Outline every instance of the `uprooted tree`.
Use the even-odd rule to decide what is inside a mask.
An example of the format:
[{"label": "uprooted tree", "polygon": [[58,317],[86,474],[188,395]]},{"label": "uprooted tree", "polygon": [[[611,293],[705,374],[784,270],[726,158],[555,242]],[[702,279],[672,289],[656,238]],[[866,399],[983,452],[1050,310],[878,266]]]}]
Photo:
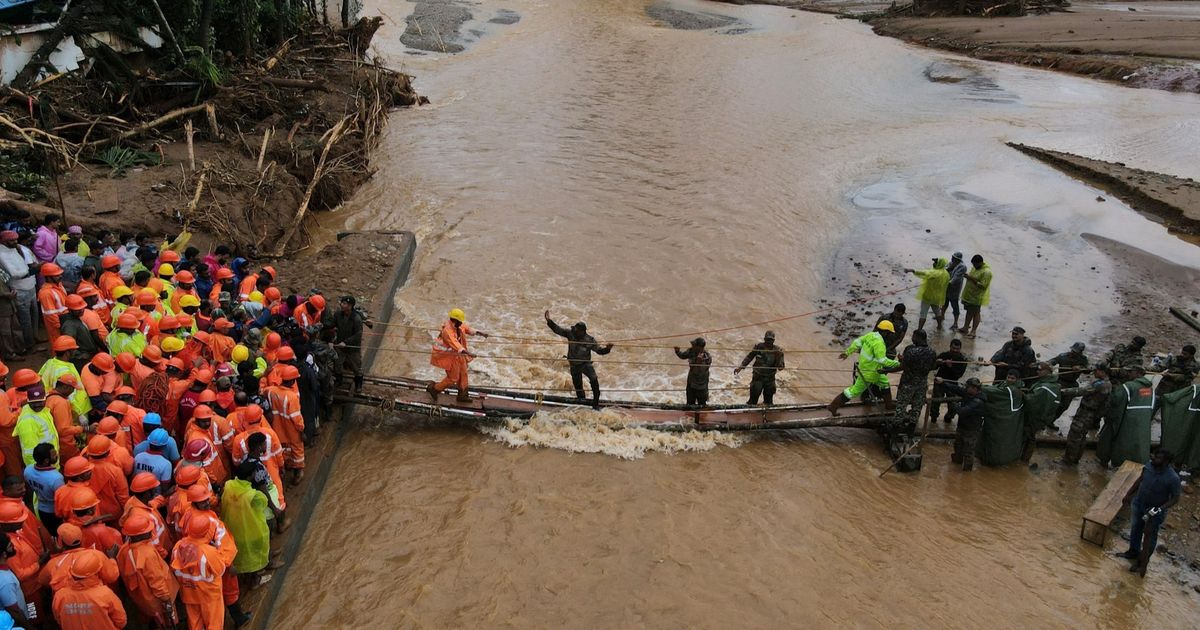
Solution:
[{"label": "uprooted tree", "polygon": [[[349,19],[353,0],[339,0],[330,26],[329,7],[321,0],[76,0],[11,87],[0,87],[0,163],[22,165],[28,176],[14,180],[32,190],[51,169],[63,172],[86,160],[106,164],[115,172],[130,163],[152,163],[163,141],[186,140],[190,155],[193,139],[237,147],[240,157],[210,164],[193,162],[179,185],[180,205],[169,210],[186,226],[203,229],[251,252],[278,256],[303,245],[305,216],[309,211],[335,207],[370,173],[369,155],[389,108],[419,103],[408,77],[364,58],[381,20],[375,17],[340,26],[339,13]],[[47,62],[55,46],[70,36],[89,56],[78,71],[62,73]],[[126,42],[122,55],[96,35],[105,32]],[[142,38],[147,28],[163,39],[162,47],[153,47]],[[266,206],[293,203],[283,217]]]}]

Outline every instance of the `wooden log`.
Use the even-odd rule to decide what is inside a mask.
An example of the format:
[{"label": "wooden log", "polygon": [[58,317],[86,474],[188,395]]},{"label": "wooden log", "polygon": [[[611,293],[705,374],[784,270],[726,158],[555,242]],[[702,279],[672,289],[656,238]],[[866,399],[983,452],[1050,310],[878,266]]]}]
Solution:
[{"label": "wooden log", "polygon": [[260,80],[264,83],[278,87],[287,88],[292,88],[306,90],[316,90],[329,92],[329,88],[323,80],[308,80],[294,79],[275,77],[264,77]]},{"label": "wooden log", "polygon": [[135,137],[161,126],[176,119],[210,109],[212,105],[208,103],[173,110],[151,121],[142,124],[115,136],[99,140],[86,146],[96,148]]},{"label": "wooden log", "polygon": [[163,30],[163,37],[170,43],[180,62],[184,62],[186,59],[171,27],[162,10],[158,0],[150,0]]},{"label": "wooden log", "polygon": [[1200,332],[1200,320],[1187,313],[1182,309],[1175,307],[1170,307],[1169,310],[1173,315],[1194,329]]},{"label": "wooden log", "polygon": [[1113,520],[1128,501],[1133,490],[1140,480],[1144,464],[1132,461],[1125,461],[1120,467],[1083,517],[1080,535],[1084,540],[1103,547]]},{"label": "wooden log", "polygon": [[341,119],[327,133],[325,143],[318,161],[315,167],[313,176],[307,187],[301,203],[290,224],[279,241],[273,253],[274,256],[282,256],[289,241],[293,238],[300,227],[308,210],[312,195],[317,185],[324,175],[326,162],[331,149],[342,137],[348,125],[355,115],[351,114]]}]

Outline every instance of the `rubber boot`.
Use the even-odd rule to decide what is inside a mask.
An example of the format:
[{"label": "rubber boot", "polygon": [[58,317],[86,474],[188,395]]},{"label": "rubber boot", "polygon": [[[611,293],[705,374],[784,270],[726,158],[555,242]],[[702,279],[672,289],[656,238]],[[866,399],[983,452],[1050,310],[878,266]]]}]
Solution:
[{"label": "rubber boot", "polygon": [[246,624],[252,619],[252,615],[249,614],[242,610],[239,603],[236,602],[226,607],[227,608],[234,622],[235,627],[240,627]]},{"label": "rubber boot", "polygon": [[463,389],[459,390],[456,397],[456,401],[460,403],[467,403],[471,402],[471,400],[468,389]]},{"label": "rubber boot", "polygon": [[439,393],[435,386],[435,383],[431,382],[426,387],[427,394],[428,392],[432,399],[435,404],[438,400],[438,395]]},{"label": "rubber boot", "polygon": [[354,377],[353,382],[354,392],[357,393],[361,392],[364,384],[364,375],[358,375]]},{"label": "rubber boot", "polygon": [[890,388],[882,391],[882,396],[884,404],[885,411],[895,411],[896,405],[892,398],[892,394]]},{"label": "rubber boot", "polygon": [[843,405],[850,400],[843,393],[839,393],[827,407],[827,409],[831,416],[839,416],[838,409]]}]

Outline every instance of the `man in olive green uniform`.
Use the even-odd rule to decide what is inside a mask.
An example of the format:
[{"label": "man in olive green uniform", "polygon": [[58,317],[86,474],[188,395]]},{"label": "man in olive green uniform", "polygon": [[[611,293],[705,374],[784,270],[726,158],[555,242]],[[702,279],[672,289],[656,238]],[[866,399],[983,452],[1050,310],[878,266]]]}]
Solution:
[{"label": "man in olive green uniform", "polygon": [[1107,408],[1112,390],[1112,383],[1107,366],[1099,365],[1094,369],[1091,379],[1082,386],[1062,390],[1061,395],[1082,396],[1081,402],[1072,419],[1062,460],[1067,465],[1077,465],[1082,455],[1086,442],[1087,433],[1097,428]]},{"label": "man in olive green uniform", "polygon": [[753,369],[748,402],[749,405],[757,405],[761,394],[765,404],[769,405],[773,404],[773,397],[776,390],[776,373],[785,368],[783,349],[775,345],[775,332],[767,330],[763,342],[756,344],[743,360],[739,367],[734,370],[735,375],[739,373],[753,361]]},{"label": "man in olive green uniform", "polygon": [[1133,378],[1129,369],[1133,366],[1144,366],[1142,351],[1146,343],[1145,337],[1135,336],[1129,345],[1119,344],[1103,356],[1103,362],[1109,367],[1112,378],[1115,383],[1120,383]]},{"label": "man in olive green uniform", "polygon": [[920,328],[912,333],[912,344],[905,348],[900,358],[902,371],[896,397],[896,407],[893,422],[894,427],[902,432],[911,434],[918,424],[925,402],[928,385],[928,376],[936,367],[936,354],[928,345],[926,332]]},{"label": "man in olive green uniform", "polygon": [[1066,394],[1066,390],[1078,387],[1080,378],[1085,375],[1089,364],[1088,358],[1085,354],[1085,344],[1081,342],[1075,342],[1068,351],[1056,356],[1049,361],[1050,365],[1058,367],[1058,381],[1061,389],[1059,406],[1055,418],[1060,417],[1067,409],[1075,396]]},{"label": "man in olive green uniform", "polygon": [[1138,364],[1127,368],[1133,379],[1114,387],[1098,440],[1097,453],[1102,464],[1106,466],[1118,466],[1127,460],[1139,462],[1148,460],[1150,455],[1151,420],[1156,406],[1156,399],[1150,379],[1146,377],[1144,368]]},{"label": "man in olive green uniform", "polygon": [[1156,389],[1156,395],[1161,396],[1176,391],[1190,385],[1198,372],[1200,372],[1200,364],[1196,360],[1196,347],[1192,345],[1184,345],[1179,355],[1170,357]]}]

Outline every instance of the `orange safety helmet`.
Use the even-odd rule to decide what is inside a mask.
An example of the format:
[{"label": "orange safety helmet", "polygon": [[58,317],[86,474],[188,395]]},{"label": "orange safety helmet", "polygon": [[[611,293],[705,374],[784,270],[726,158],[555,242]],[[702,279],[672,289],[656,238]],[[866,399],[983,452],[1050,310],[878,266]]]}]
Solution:
[{"label": "orange safety helmet", "polygon": [[63,473],[65,477],[77,477],[94,470],[94,464],[86,458],[82,456],[76,456],[67,460],[63,467]]},{"label": "orange safety helmet", "polygon": [[159,255],[159,261],[162,263],[166,263],[173,264],[178,263],[181,259],[181,255],[176,251],[169,249],[163,249]]},{"label": "orange safety helmet", "polygon": [[211,541],[216,533],[216,522],[211,518],[206,517],[202,518],[197,517],[189,520],[187,535],[188,537],[205,541]]},{"label": "orange safety helmet", "polygon": [[308,302],[315,306],[318,309],[324,309],[326,305],[326,301],[324,297],[320,294],[316,294],[311,296],[308,300]]},{"label": "orange safety helmet", "polygon": [[186,488],[198,482],[203,471],[198,466],[179,466],[175,472],[174,478],[177,486]]},{"label": "orange safety helmet", "polygon": [[80,387],[78,379],[73,374],[65,373],[59,376],[56,382],[56,385],[60,385],[64,384],[76,389]]},{"label": "orange safety helmet", "polygon": [[213,497],[213,493],[210,484],[200,484],[196,483],[187,489],[187,497],[189,502],[194,503],[209,500]]},{"label": "orange safety helmet", "polygon": [[101,269],[108,270],[115,267],[120,267],[122,262],[121,258],[115,255],[106,255],[101,258]]},{"label": "orange safety helmet", "polygon": [[187,368],[185,364],[181,358],[176,357],[172,357],[167,363],[167,367],[172,367],[177,369],[182,372],[187,372]]},{"label": "orange safety helmet", "polygon": [[27,517],[24,504],[18,501],[6,501],[0,504],[0,523],[7,524],[13,524],[24,523]]},{"label": "orange safety helmet", "polygon": [[80,554],[75,557],[70,566],[69,570],[71,577],[80,580],[86,579],[96,575],[101,569],[103,560],[103,556],[96,554]]},{"label": "orange safety helmet", "polygon": [[75,339],[67,335],[60,335],[52,342],[52,350],[56,353],[77,350],[79,347]]},{"label": "orange safety helmet", "polygon": [[276,358],[277,362],[292,361],[296,359],[295,350],[290,346],[284,346],[279,348],[276,354]]},{"label": "orange safety helmet", "polygon": [[179,326],[177,317],[172,315],[168,315],[161,318],[158,325],[159,331],[177,330]]},{"label": "orange safety helmet", "polygon": [[16,388],[26,388],[40,383],[40,378],[37,373],[30,369],[26,368],[22,368],[17,370],[13,375],[13,383]]},{"label": "orange safety helmet", "polygon": [[90,362],[93,367],[103,373],[111,372],[115,367],[115,362],[113,357],[107,353],[101,352],[93,356]]},{"label": "orange safety helmet", "polygon": [[[118,419],[111,416],[106,416],[102,418],[97,426],[97,434],[108,437],[115,436],[120,429],[120,422]],[[110,404],[109,409],[113,406]]]},{"label": "orange safety helmet", "polygon": [[158,300],[158,295],[153,289],[147,288],[148,289],[143,289],[138,292],[135,299],[135,304],[138,306],[143,306],[156,305]]},{"label": "orange safety helmet", "polygon": [[56,533],[60,546],[65,547],[78,547],[82,542],[82,529],[77,525],[70,523],[63,523],[58,526]]},{"label": "orange safety helmet", "polygon": [[137,358],[131,353],[127,352],[123,352],[118,354],[115,361],[122,371],[127,373],[133,370],[137,363]]},{"label": "orange safety helmet", "polygon": [[186,329],[190,330],[194,322],[193,318],[185,313],[176,316],[177,323],[179,328]]},{"label": "orange safety helmet", "polygon": [[267,350],[274,350],[279,349],[282,343],[282,339],[280,335],[274,331],[268,334],[264,340],[264,348]]},{"label": "orange safety helmet", "polygon": [[83,298],[99,295],[99,291],[95,286],[91,285],[83,285],[78,287],[77,292],[78,295]]},{"label": "orange safety helmet", "polygon": [[141,359],[156,364],[161,363],[163,357],[161,347],[153,345],[149,345],[144,348]]},{"label": "orange safety helmet", "polygon": [[[193,419],[211,419],[215,415],[211,407],[204,405],[197,405],[194,409],[192,415]],[[205,390],[200,397],[200,402],[211,402],[204,400],[204,394],[209,394],[213,392],[210,390]],[[215,401],[215,394],[213,394],[212,401]]]},{"label": "orange safety helmet", "polygon": [[242,407],[238,410],[240,418],[247,424],[256,424],[260,422],[264,415],[263,409],[258,404],[250,404],[244,407]]},{"label": "orange safety helmet", "polygon": [[226,318],[222,317],[213,322],[213,328],[218,331],[226,331],[232,329],[235,324]]},{"label": "orange safety helmet", "polygon": [[94,491],[86,487],[78,487],[71,495],[71,510],[77,511],[95,507],[99,505],[99,500]]},{"label": "orange safety helmet", "polygon": [[117,328],[123,330],[136,330],[138,326],[138,320],[132,313],[124,312],[117,317]]},{"label": "orange safety helmet", "polygon": [[264,296],[265,300],[269,303],[281,300],[282,296],[281,291],[276,287],[272,286],[267,288],[264,292]]},{"label": "orange safety helmet", "polygon": [[136,392],[133,387],[125,385],[117,387],[114,393],[114,397],[119,398],[126,395],[131,396],[136,396]]},{"label": "orange safety helmet", "polygon": [[67,296],[66,305],[69,310],[76,311],[86,310],[87,306],[86,302],[80,294],[72,294]]},{"label": "orange safety helmet", "polygon": [[200,330],[192,335],[191,339],[193,339],[197,342],[203,345],[207,345],[209,341],[210,337],[206,331]]},{"label": "orange safety helmet", "polygon": [[154,488],[159,487],[161,484],[154,474],[149,472],[139,472],[131,479],[130,486],[130,490],[135,493],[145,492]]},{"label": "orange safety helmet", "polygon": [[195,281],[194,275],[189,271],[185,270],[177,272],[174,276],[176,283],[187,284],[194,283]]},{"label": "orange safety helmet", "polygon": [[114,412],[123,415],[127,413],[130,407],[126,402],[119,400],[113,400],[108,404],[107,409],[108,412]]},{"label": "orange safety helmet", "polygon": [[196,370],[194,377],[195,381],[207,385],[211,383],[213,376],[213,371],[206,369]]},{"label": "orange safety helmet", "polygon": [[[210,389],[206,389],[199,393],[198,402],[203,403],[216,402],[216,392]],[[195,408],[199,409],[200,407]]]},{"label": "orange safety helmet", "polygon": [[112,441],[104,435],[99,434],[94,436],[87,442],[86,455],[94,457],[101,457],[106,455],[111,451]]},{"label": "orange safety helmet", "polygon": [[298,369],[294,366],[283,364],[276,366],[276,369],[280,370],[280,378],[284,381],[295,380],[300,377]]},{"label": "orange safety helmet", "polygon": [[61,276],[64,272],[60,266],[54,263],[47,262],[42,264],[39,271],[39,274],[47,278]]},{"label": "orange safety helmet", "polygon": [[[155,528],[154,522],[148,517],[143,514],[132,514],[121,525],[121,533],[127,537],[133,537],[151,533]],[[148,475],[153,479],[153,475],[149,473],[141,473],[137,476]],[[154,480],[156,486],[158,480]]]},{"label": "orange safety helmet", "polygon": [[215,279],[218,281],[222,281],[232,279],[234,278],[234,273],[231,269],[224,267],[218,269],[215,275]]}]

